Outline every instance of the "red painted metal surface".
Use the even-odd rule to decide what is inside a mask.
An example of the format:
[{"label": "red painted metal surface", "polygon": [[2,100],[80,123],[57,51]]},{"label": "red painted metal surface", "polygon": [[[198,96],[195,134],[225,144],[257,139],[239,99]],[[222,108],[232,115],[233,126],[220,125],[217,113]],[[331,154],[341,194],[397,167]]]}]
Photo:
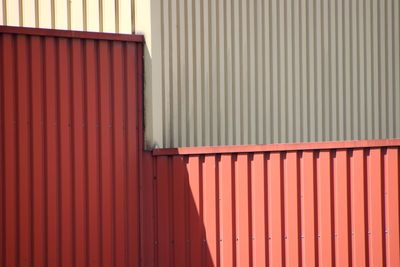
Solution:
[{"label": "red painted metal surface", "polygon": [[0,165],[0,266],[139,266],[139,162],[142,140],[141,127],[142,57],[142,37],[84,33],[0,27]]},{"label": "red painted metal surface", "polygon": [[399,197],[400,157],[400,139],[390,140],[251,146],[163,149],[154,151],[153,164],[149,153],[144,167],[142,205],[143,236],[149,237],[144,246],[146,266],[278,266],[368,266],[400,266]]}]

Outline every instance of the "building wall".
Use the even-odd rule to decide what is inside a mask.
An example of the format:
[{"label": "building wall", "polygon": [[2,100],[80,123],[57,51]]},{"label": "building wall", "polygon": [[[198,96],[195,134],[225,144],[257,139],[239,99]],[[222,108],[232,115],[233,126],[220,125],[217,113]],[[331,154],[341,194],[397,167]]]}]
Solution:
[{"label": "building wall", "polygon": [[400,139],[392,140],[320,143],[293,145],[242,146],[157,150],[153,151],[153,159],[145,157],[143,168],[143,189],[141,205],[146,212],[142,214],[142,235],[147,237],[142,245],[145,266],[396,266],[400,265],[399,213]]},{"label": "building wall", "polygon": [[2,0],[0,3],[0,25],[32,27],[72,30],[77,30],[101,32],[132,33],[134,30],[134,0],[44,0]]},{"label": "building wall", "polygon": [[145,32],[147,41],[152,43],[146,58],[146,135],[147,147],[170,147],[216,145],[278,143],[337,140],[376,139],[400,137],[400,52],[400,5],[398,0],[374,1],[338,1],[306,0],[300,1],[278,0],[222,0],[216,1],[174,0],[148,0],[148,12],[137,12],[136,21],[146,20],[149,29],[136,28]]},{"label": "building wall", "polygon": [[70,1],[54,0],[1,0],[0,5],[0,24],[47,28],[129,33],[136,31],[146,35],[145,60],[145,126],[146,148],[192,146],[277,143],[342,140],[377,139],[400,137],[400,90],[400,5],[398,0],[375,1],[371,0],[330,1],[316,0],[291,1],[287,0],[229,0],[207,1],[183,0],[99,0],[74,0]]},{"label": "building wall", "polygon": [[141,109],[143,40],[142,36],[128,35],[93,34],[48,30],[29,30],[18,28],[0,27],[0,266],[139,266],[139,184],[140,154],[142,150]]}]

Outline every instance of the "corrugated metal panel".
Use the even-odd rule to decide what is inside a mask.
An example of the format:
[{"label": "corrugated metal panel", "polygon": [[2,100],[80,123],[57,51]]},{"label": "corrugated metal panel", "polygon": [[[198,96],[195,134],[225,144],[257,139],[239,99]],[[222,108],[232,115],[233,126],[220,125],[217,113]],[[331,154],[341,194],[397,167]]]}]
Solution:
[{"label": "corrugated metal panel", "polygon": [[0,3],[0,25],[46,28],[70,30],[79,30],[101,32],[130,33],[134,32],[134,0],[73,0],[69,1],[57,0],[2,0]]},{"label": "corrugated metal panel", "polygon": [[[31,34],[18,34],[18,27],[13,34],[9,28],[0,27],[0,119],[1,195],[0,224],[0,266],[134,266],[139,264],[139,197],[138,190],[140,138],[140,113],[138,107],[142,85],[142,43],[132,41],[132,35],[126,36],[126,41],[112,40],[123,36],[106,34],[81,34],[81,38],[65,37],[76,33],[31,30]],[[92,39],[95,35],[103,40]],[[58,33],[63,37],[54,37]]]},{"label": "corrugated metal panel", "polygon": [[228,1],[209,1],[181,0],[171,1],[151,0],[152,8],[157,7],[150,19],[145,16],[135,18],[149,20],[152,29],[146,31],[146,40],[152,43],[146,63],[147,95],[146,138],[148,147],[170,147],[216,145],[280,143],[311,141],[379,139],[400,137],[400,70],[400,5],[398,0],[374,1],[370,0],[332,1],[315,0],[295,1],[280,0]]},{"label": "corrugated metal panel", "polygon": [[267,266],[369,266],[400,266],[399,197],[400,159],[400,139],[391,141],[333,143],[329,150],[319,144],[312,144],[307,150],[290,144],[285,148],[265,145],[263,152],[256,147],[236,147],[236,151],[225,151],[221,148],[206,148],[201,152],[197,148],[192,155],[189,148],[184,151],[156,150],[153,165],[150,154],[144,166],[142,205],[144,210],[142,234],[154,240],[147,240],[143,247],[146,251],[146,266]]}]

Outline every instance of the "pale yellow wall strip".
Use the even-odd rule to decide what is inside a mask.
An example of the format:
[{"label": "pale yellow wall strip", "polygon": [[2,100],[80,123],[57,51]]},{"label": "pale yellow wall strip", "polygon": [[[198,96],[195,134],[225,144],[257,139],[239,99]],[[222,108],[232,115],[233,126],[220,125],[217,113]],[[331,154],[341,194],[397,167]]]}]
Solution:
[{"label": "pale yellow wall strip", "polygon": [[35,1],[31,0],[21,0],[22,5],[22,25],[25,27],[35,27],[36,25],[36,8]]},{"label": "pale yellow wall strip", "polygon": [[101,30],[100,19],[100,6],[101,0],[86,0],[86,20],[87,30],[90,31],[99,31]]},{"label": "pale yellow wall strip", "polygon": [[83,9],[84,3],[83,5],[83,0],[72,0],[70,6],[70,16],[71,16],[70,20],[71,24],[71,30],[84,30],[84,16]]},{"label": "pale yellow wall strip", "polygon": [[11,26],[18,26],[20,25],[19,2],[18,0],[6,0],[6,6],[5,4],[6,10],[6,25]]},{"label": "pale yellow wall strip", "polygon": [[4,0],[3,0],[1,1],[0,2],[0,25],[4,25],[5,24],[4,21],[4,6],[3,8],[4,3],[3,5]]}]

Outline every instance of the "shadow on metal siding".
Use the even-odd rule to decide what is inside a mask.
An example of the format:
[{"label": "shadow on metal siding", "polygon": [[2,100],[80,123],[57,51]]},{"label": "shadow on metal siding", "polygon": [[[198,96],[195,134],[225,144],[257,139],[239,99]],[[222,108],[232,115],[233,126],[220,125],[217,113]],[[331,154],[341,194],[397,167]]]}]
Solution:
[{"label": "shadow on metal siding", "polygon": [[400,265],[399,209],[400,139],[389,143],[375,141],[374,148],[355,144],[355,148],[349,148],[347,143],[343,142],[343,148],[337,143],[335,149],[324,149],[275,151],[241,152],[238,146],[236,153],[183,155],[162,155],[163,150],[159,150],[152,165],[148,156],[148,164],[144,166],[144,194],[149,202],[143,201],[147,226],[142,229],[148,237],[154,238],[153,242],[147,241],[146,250],[152,262],[146,262],[146,266],[205,266],[266,266],[300,266],[348,266],[352,264],[356,266],[396,266]]},{"label": "shadow on metal siding", "polygon": [[45,37],[26,34],[0,33],[0,40],[1,136],[1,164],[0,261],[2,266],[112,266],[135,266],[139,260],[138,180],[139,168],[138,99],[141,86],[142,56],[142,42],[137,42],[55,37]]}]

